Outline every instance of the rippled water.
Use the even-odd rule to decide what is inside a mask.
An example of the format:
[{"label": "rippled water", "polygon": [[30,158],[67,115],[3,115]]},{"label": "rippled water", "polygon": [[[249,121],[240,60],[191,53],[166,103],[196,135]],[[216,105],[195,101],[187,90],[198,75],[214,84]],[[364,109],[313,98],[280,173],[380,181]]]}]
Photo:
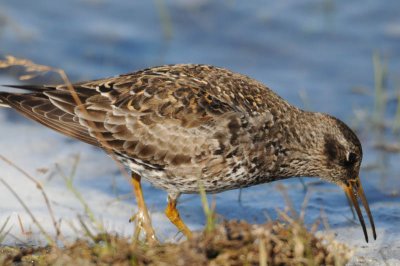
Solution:
[{"label": "rippled water", "polygon": [[[0,55],[9,54],[64,69],[73,80],[91,79],[115,75],[154,65],[177,63],[205,63],[224,67],[246,74],[263,82],[293,104],[310,110],[330,113],[356,127],[364,146],[363,183],[378,227],[378,240],[369,244],[364,243],[361,229],[353,220],[343,193],[333,185],[311,179],[305,179],[310,196],[306,220],[310,223],[320,216],[320,209],[324,209],[333,231],[338,234],[338,239],[358,247],[357,256],[353,264],[400,263],[400,202],[399,198],[400,178],[397,153],[382,153],[373,147],[381,138],[368,125],[375,107],[373,54],[378,52],[388,61],[388,96],[386,120],[390,127],[397,107],[396,91],[399,87],[400,63],[400,1],[365,1],[355,4],[348,1],[252,1],[163,0],[145,1],[104,0],[36,1],[21,0],[11,1],[1,0],[0,5]],[[85,145],[69,142],[64,138],[17,117],[9,110],[0,113],[3,122],[0,142],[1,154],[12,158],[25,168],[32,170],[66,160],[75,152],[88,155],[83,157],[76,182],[82,190],[91,191],[85,194],[96,204],[95,199],[113,197],[115,193],[129,193],[129,187],[113,166],[92,170],[89,166],[96,167],[96,160],[107,166],[108,161],[105,156]],[[274,216],[275,208],[286,206],[275,182],[242,190],[242,202],[238,203],[238,191],[231,191],[217,195],[217,212],[228,218],[246,218],[251,221],[264,221],[266,212]],[[146,185],[146,194],[157,226],[164,229],[163,234],[170,237],[175,231],[166,225],[162,213],[165,203],[165,193]],[[183,197],[180,207],[185,218],[192,227],[199,227],[204,220],[199,199],[193,196]],[[297,179],[279,182],[287,187],[296,209],[300,209],[305,193],[302,184]],[[117,222],[116,218],[126,219],[128,213],[116,215],[110,206],[111,218],[102,210],[103,218],[122,227],[127,226]],[[392,144],[398,140],[389,129],[383,132],[383,139]],[[15,83],[9,72],[4,72],[1,83]],[[49,186],[62,191],[62,183],[49,179]],[[38,137],[49,139],[52,145],[39,144]],[[24,197],[32,197],[30,190],[21,189],[20,193],[28,193]],[[3,217],[7,217],[6,204],[1,210]],[[45,211],[41,201],[37,212]],[[123,201],[125,208],[129,209],[130,201]],[[111,184],[110,175],[114,176],[115,186]],[[12,196],[2,195],[9,203]],[[65,208],[62,215],[72,216]],[[363,93],[351,92],[356,87]],[[17,209],[8,207],[8,214]],[[13,179],[16,185],[22,182]]]}]

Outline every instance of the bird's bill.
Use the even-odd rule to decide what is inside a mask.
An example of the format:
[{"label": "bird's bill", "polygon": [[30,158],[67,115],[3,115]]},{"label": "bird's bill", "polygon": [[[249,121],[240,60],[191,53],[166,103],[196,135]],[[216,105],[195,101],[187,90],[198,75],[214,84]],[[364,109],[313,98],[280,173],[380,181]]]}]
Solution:
[{"label": "bird's bill", "polygon": [[374,222],[369,206],[362,187],[359,177],[355,178],[357,179],[351,180],[347,183],[349,184],[343,185],[343,188],[348,197],[355,208],[356,211],[360,222],[362,227],[366,242],[368,242],[368,236],[365,224],[364,218],[363,218],[361,210],[359,206],[358,199],[360,199],[368,216],[371,226],[373,232],[373,236],[375,240],[376,238],[376,234]]}]

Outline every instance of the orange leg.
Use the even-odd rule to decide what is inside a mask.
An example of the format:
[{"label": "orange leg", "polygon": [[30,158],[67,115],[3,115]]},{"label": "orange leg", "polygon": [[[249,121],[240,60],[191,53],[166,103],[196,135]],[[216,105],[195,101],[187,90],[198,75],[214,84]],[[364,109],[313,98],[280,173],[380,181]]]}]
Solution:
[{"label": "orange leg", "polygon": [[183,232],[186,237],[189,238],[193,235],[192,234],[190,230],[185,224],[180,217],[179,213],[176,207],[177,202],[175,197],[168,196],[168,204],[165,210],[165,214],[174,225],[182,232]]},{"label": "orange leg", "polygon": [[154,230],[152,226],[150,217],[144,199],[141,185],[140,180],[141,182],[141,177],[137,174],[132,172],[132,176],[131,180],[134,190],[134,192],[136,199],[139,211],[138,216],[139,222],[139,226],[144,228],[143,229],[145,230],[147,239],[149,242],[153,242],[157,241]]}]

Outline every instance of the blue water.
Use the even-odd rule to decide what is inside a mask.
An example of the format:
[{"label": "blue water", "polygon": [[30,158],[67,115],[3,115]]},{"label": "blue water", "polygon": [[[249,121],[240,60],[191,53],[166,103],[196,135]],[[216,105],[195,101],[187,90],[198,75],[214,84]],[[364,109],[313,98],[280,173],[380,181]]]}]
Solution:
[{"label": "blue water", "polygon": [[[180,0],[129,1],[125,0],[80,0],[60,1],[0,0],[0,55],[8,54],[30,59],[37,63],[64,69],[72,80],[92,79],[116,75],[155,65],[178,63],[205,63],[224,67],[246,74],[263,82],[291,103],[310,110],[330,113],[351,124],[355,121],[355,110],[362,110],[368,114],[372,113],[374,100],[374,80],[372,55],[377,52],[387,59],[389,72],[388,82],[389,96],[395,95],[399,85],[400,65],[400,2],[396,0],[355,2],[351,1],[246,1],[224,0],[217,1],[199,0],[188,1]],[[388,226],[400,225],[396,217],[387,213],[385,206],[399,204],[400,177],[398,173],[398,154],[390,154],[385,158],[387,178],[383,178],[381,171],[362,171],[364,186],[376,219],[377,228],[381,224]],[[315,184],[313,180],[306,180],[311,188],[316,186],[316,191],[309,204],[310,220],[318,216],[320,208],[324,207],[334,226],[349,224],[348,217],[352,218],[342,192],[326,193],[337,188],[328,184]],[[274,209],[268,198],[271,193],[280,198],[275,186],[262,186],[244,190],[242,197],[243,210],[232,212],[230,200],[237,202],[237,191],[219,195],[218,211],[229,218],[241,218],[255,201],[265,198],[267,212]],[[366,126],[359,133],[364,145],[365,154],[364,165],[375,164],[381,154],[373,148],[375,137]],[[282,182],[291,190],[290,194],[298,208],[304,196],[303,188],[298,180]],[[152,203],[156,205],[165,195],[148,186],[148,194],[155,194]],[[397,103],[392,101],[389,105],[388,119],[393,118]],[[366,88],[367,95],[354,94],[350,91],[356,87]],[[256,207],[251,213],[259,219],[260,208]],[[198,217],[194,215],[188,218],[194,222]],[[390,141],[398,141],[393,136]]]}]

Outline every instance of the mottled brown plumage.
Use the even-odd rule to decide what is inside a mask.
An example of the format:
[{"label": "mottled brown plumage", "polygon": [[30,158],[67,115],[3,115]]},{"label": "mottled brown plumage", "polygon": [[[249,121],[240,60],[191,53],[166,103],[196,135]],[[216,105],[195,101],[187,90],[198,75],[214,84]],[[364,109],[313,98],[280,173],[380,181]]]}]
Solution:
[{"label": "mottled brown plumage", "polygon": [[[366,203],[358,177],[362,156],[361,144],[356,136],[343,122],[326,114],[306,112],[291,105],[262,84],[248,77],[225,69],[204,65],[168,65],[144,70],[116,77],[74,84],[74,88],[84,106],[78,106],[66,85],[50,86],[15,86],[31,91],[27,93],[0,93],[1,104],[12,107],[24,115],[66,135],[105,149],[135,173],[145,178],[155,186],[167,191],[171,201],[175,202],[181,193],[198,193],[200,181],[207,192],[214,193],[295,176],[318,176],[350,189],[348,193],[357,195]],[[368,215],[374,223],[367,204]],[[354,203],[358,208],[357,199]]]}]

